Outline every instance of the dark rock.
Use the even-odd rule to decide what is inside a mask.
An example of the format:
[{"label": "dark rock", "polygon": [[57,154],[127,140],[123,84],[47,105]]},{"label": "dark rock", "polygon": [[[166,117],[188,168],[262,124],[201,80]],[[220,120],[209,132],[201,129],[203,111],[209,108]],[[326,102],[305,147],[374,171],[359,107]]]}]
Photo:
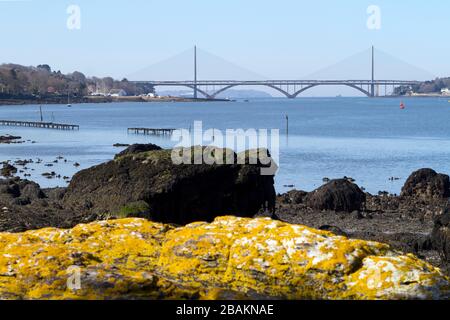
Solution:
[{"label": "dark rock", "polygon": [[292,190],[280,196],[280,201],[281,201],[285,204],[301,204],[305,201],[304,200],[308,193],[304,191],[294,190]]},{"label": "dark rock", "polygon": [[356,185],[345,179],[341,179],[337,180],[333,180],[307,195],[305,201],[306,205],[311,208],[318,210],[331,210],[339,212],[349,212],[362,209],[364,203],[366,199],[365,193]]},{"label": "dark rock", "polygon": [[367,230],[363,231],[353,232],[349,233],[349,237],[358,239],[362,239],[366,240],[375,241],[391,245],[395,249],[400,250],[404,252],[417,254],[422,251],[430,250],[430,244],[429,237],[416,234],[418,233],[400,232],[387,233],[383,232],[375,232]]},{"label": "dark rock", "polygon": [[135,154],[152,151],[162,150],[162,148],[156,145],[152,144],[133,144],[127,148],[123,151],[119,153],[115,156],[115,159],[126,155]]},{"label": "dark rock", "polygon": [[5,195],[7,199],[13,198],[16,198],[20,196],[20,187],[16,182],[14,179],[8,179],[6,180],[0,180],[0,193],[4,199]]},{"label": "dark rock", "polygon": [[26,198],[18,197],[20,198],[16,198],[11,201],[10,204],[21,206],[23,206],[31,204],[31,200],[27,198]]},{"label": "dark rock", "polygon": [[17,168],[12,165],[8,163],[3,163],[3,166],[1,170],[1,175],[5,177],[10,177],[17,173]]},{"label": "dark rock", "polygon": [[[247,194],[250,197],[239,197],[238,203],[240,203],[238,207],[245,208],[253,208],[248,212],[258,211],[261,207],[258,203],[262,203],[263,209],[271,212],[272,218],[277,219],[275,214],[276,194],[274,186],[274,177],[278,166],[272,159],[268,149],[251,149],[235,154],[232,150],[226,149],[217,149],[220,150],[225,150],[224,159],[224,164],[229,159],[233,158],[238,165],[239,171],[235,184],[241,188],[249,187],[257,190],[246,190],[243,195]],[[263,168],[266,169],[263,174]]]},{"label": "dark rock", "polygon": [[38,184],[33,182],[27,181],[26,182],[21,190],[21,197],[31,200],[31,201],[45,198],[45,195]]},{"label": "dark rock", "polygon": [[331,232],[336,235],[341,236],[348,237],[348,234],[338,227],[334,226],[326,225],[319,227],[319,230],[327,231]]},{"label": "dark rock", "polygon": [[411,242],[411,246],[415,253],[417,253],[421,251],[425,251],[432,250],[433,248],[431,237],[427,236],[421,236]]},{"label": "dark rock", "polygon": [[407,180],[402,190],[401,196],[407,196],[420,198],[426,200],[437,199],[450,198],[450,180],[448,175],[440,174],[431,169],[422,169],[413,173]]},{"label": "dark rock", "polygon": [[442,256],[444,261],[448,264],[450,264],[450,211],[447,207],[443,215],[436,217],[434,227],[431,236],[431,241],[432,245],[435,250],[439,251]]},{"label": "dark rock", "polygon": [[5,136],[0,136],[0,143],[3,143],[8,144],[13,143],[17,140],[19,140],[22,138],[18,136],[13,136],[7,135]]},{"label": "dark rock", "polygon": [[18,160],[13,163],[16,165],[21,166],[25,166],[30,163],[32,163],[32,160]]},{"label": "dark rock", "polygon": [[[157,150],[148,152],[121,156],[113,161],[85,170],[81,171],[74,176],[63,199],[65,205],[74,208],[81,206],[95,214],[109,214],[113,215],[119,213],[130,204],[143,201],[148,204],[148,218],[154,221],[167,223],[184,224],[196,221],[211,221],[218,216],[233,214],[238,216],[253,217],[263,206],[273,210],[275,205],[274,176],[262,176],[260,165],[218,164],[205,164],[173,164],[171,156],[171,150]],[[178,149],[187,154],[197,148]],[[237,159],[237,155],[228,150],[227,155],[231,154],[232,158]]]},{"label": "dark rock", "polygon": [[4,203],[8,203],[22,206],[23,205],[27,205],[31,203],[36,200],[45,198],[45,195],[40,188],[38,184],[27,180],[22,180],[18,178],[14,178],[12,179],[0,180],[0,202]]},{"label": "dark rock", "polygon": [[56,173],[54,172],[44,172],[46,173],[42,173],[42,176],[47,178],[50,179],[51,179],[56,176]]},{"label": "dark rock", "polygon": [[44,190],[45,193],[47,198],[50,200],[55,201],[59,201],[63,199],[66,192],[66,188],[54,188],[50,189]]},{"label": "dark rock", "polygon": [[360,210],[356,210],[352,212],[353,217],[354,217],[359,220],[364,219],[366,217]]}]

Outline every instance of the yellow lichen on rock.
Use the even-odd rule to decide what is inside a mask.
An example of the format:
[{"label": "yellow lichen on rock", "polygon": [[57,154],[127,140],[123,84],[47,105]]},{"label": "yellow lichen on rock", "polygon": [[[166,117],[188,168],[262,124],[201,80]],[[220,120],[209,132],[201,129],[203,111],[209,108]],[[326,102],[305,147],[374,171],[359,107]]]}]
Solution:
[{"label": "yellow lichen on rock", "polygon": [[[328,232],[320,231],[297,225],[292,225],[268,219],[250,219],[225,217],[216,219],[212,224],[203,223],[195,224],[168,232],[159,262],[159,268],[174,277],[194,285],[205,282],[223,285],[238,291],[252,290],[269,296],[296,299],[312,298],[317,299],[373,299],[406,298],[434,298],[436,290],[448,293],[448,280],[436,269],[420,260],[405,256],[401,256],[383,244],[335,236]],[[388,278],[389,271],[380,267],[382,287],[378,290],[372,290],[365,285],[369,277],[365,275],[370,267],[369,259],[389,259],[389,257],[398,257],[397,272],[404,276],[400,278]],[[419,286],[409,281],[411,272],[420,276],[423,282],[419,282]],[[356,274],[361,277],[359,281],[353,281]],[[404,259],[408,259],[408,263],[403,263]]]},{"label": "yellow lichen on rock", "polygon": [[[18,234],[0,234],[0,299],[142,299],[178,298],[187,299],[260,298],[267,297],[297,299],[447,299],[449,295],[449,280],[436,268],[410,255],[402,255],[383,244],[358,240],[352,240],[326,232],[266,219],[248,219],[232,217],[222,217],[211,223],[195,223],[178,229],[140,219],[127,219],[97,222],[86,225],[79,225],[70,230],[46,229]],[[74,270],[78,272],[80,287],[74,288],[67,284],[75,275]]]},{"label": "yellow lichen on rock", "polygon": [[[348,290],[348,295],[356,298],[360,298],[382,299],[386,297],[393,299],[406,299],[410,298],[421,299],[432,299],[449,298],[449,286],[448,279],[436,277],[436,270],[425,262],[412,255],[407,255],[403,256],[380,257],[374,256],[368,257],[363,261],[363,265],[357,272],[353,273],[346,277],[346,282]],[[444,291],[439,289],[444,287]]]},{"label": "yellow lichen on rock", "polygon": [[[126,294],[131,288],[131,294],[141,295],[138,288],[148,286],[155,285],[156,281],[153,275],[148,273],[153,271],[159,256],[162,241],[169,227],[137,219],[126,219],[118,221],[98,222],[87,225],[79,225],[70,230],[47,229],[26,232],[21,234],[0,234],[0,298],[22,298],[29,299],[52,298],[112,298]],[[80,290],[68,288],[67,283],[71,275],[68,271],[73,265],[80,268],[81,286]]]}]

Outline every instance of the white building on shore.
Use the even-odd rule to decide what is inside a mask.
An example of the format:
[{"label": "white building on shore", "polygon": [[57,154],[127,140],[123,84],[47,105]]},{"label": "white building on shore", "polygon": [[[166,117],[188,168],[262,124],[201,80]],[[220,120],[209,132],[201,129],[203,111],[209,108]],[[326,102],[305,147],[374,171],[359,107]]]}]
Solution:
[{"label": "white building on shore", "polygon": [[122,97],[127,96],[127,92],[125,90],[121,89],[112,89],[111,91],[110,89],[109,96],[114,97]]}]

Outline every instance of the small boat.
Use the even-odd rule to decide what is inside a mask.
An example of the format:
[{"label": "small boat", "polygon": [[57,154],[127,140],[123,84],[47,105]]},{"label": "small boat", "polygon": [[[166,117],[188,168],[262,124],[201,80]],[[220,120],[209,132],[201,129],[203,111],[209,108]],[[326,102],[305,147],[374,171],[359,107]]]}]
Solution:
[{"label": "small boat", "polygon": [[68,91],[67,102],[68,100],[67,107],[71,107],[72,106],[70,102],[70,96]]},{"label": "small boat", "polygon": [[400,104],[400,109],[404,110],[406,108],[404,103],[402,101]]}]

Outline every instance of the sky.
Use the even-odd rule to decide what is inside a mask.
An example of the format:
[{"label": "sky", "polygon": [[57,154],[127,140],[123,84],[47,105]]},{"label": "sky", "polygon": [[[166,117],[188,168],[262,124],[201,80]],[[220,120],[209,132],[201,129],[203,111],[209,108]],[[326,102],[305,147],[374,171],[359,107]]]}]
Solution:
[{"label": "sky", "polygon": [[[262,0],[113,0],[0,0],[0,63],[16,63],[27,65],[50,64],[53,69],[65,72],[80,71],[89,76],[111,76],[120,79],[193,47],[194,45],[265,77],[276,79],[284,78],[293,79],[310,74],[373,46],[437,76],[450,76],[450,64],[448,56],[450,45],[448,40],[450,1],[436,0],[347,0],[343,1],[329,0],[280,0],[276,1]],[[73,21],[74,11],[67,12],[73,4],[80,12]],[[368,11],[369,5],[379,7],[379,15]],[[369,29],[368,20],[372,21]]]}]

